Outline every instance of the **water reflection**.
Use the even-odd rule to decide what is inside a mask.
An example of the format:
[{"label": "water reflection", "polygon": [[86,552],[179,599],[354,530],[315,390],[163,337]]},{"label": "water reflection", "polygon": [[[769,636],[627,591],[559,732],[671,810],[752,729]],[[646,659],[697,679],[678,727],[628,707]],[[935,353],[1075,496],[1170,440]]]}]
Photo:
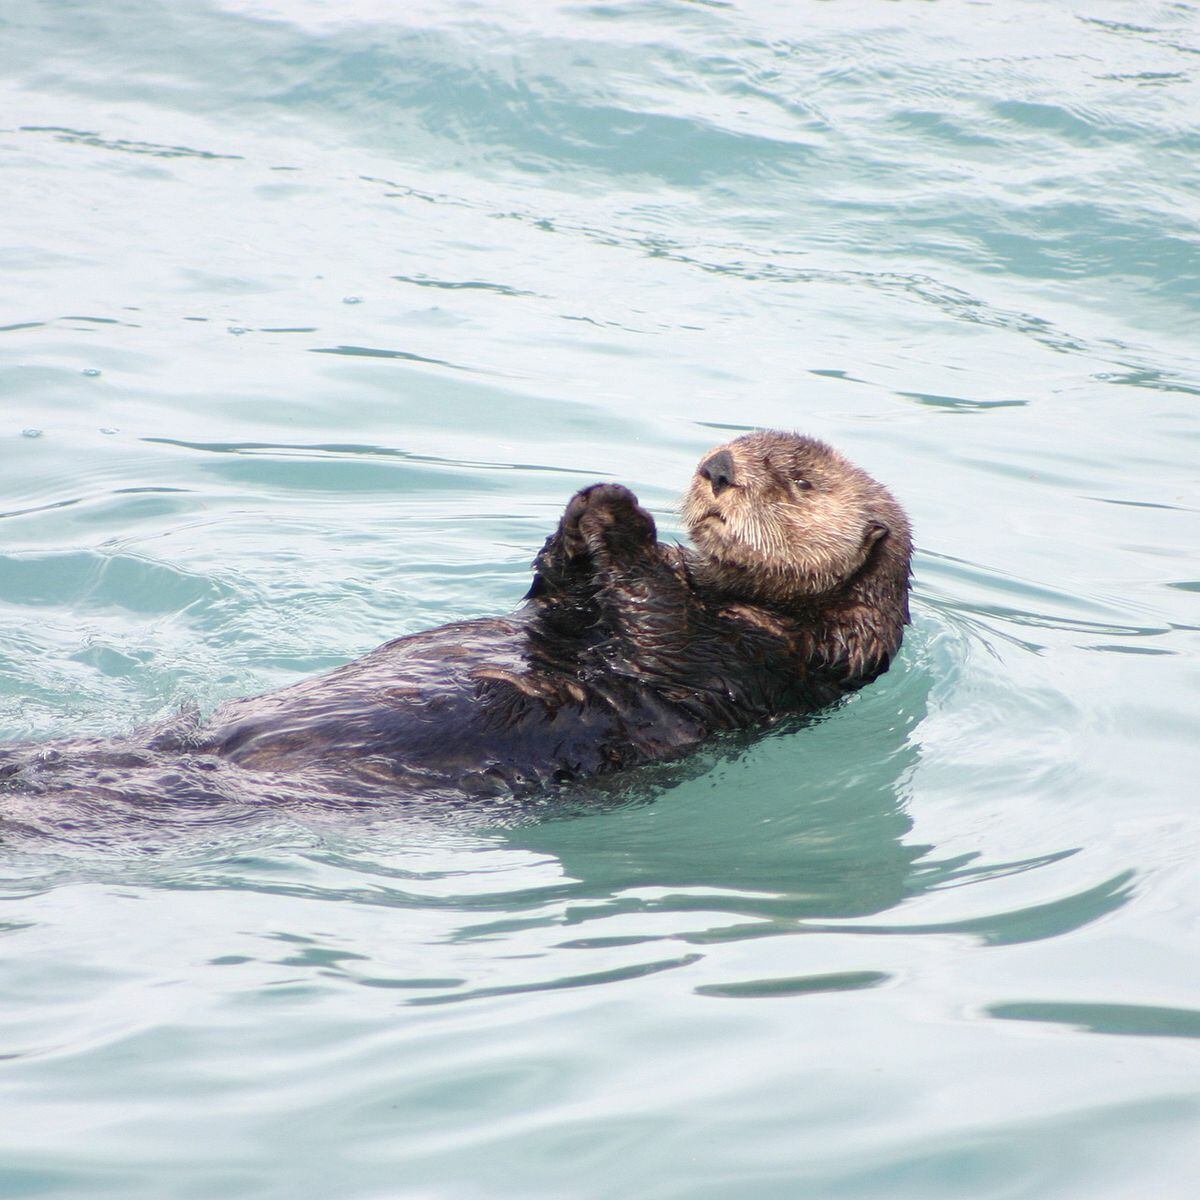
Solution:
[{"label": "water reflection", "polygon": [[[629,910],[705,908],[760,917],[848,917],[883,912],[920,887],[920,861],[931,847],[905,840],[913,827],[906,810],[907,782],[919,758],[919,746],[909,735],[923,715],[929,685],[918,678],[894,693],[898,703],[882,727],[870,728],[870,714],[843,711],[799,729],[789,728],[751,745],[741,738],[689,760],[664,790],[664,771],[651,773],[613,797],[626,802],[589,818],[543,820],[511,829],[505,834],[511,845],[555,857],[566,876],[578,882],[575,894]],[[592,910],[578,907],[567,916],[571,922],[587,920]]]},{"label": "water reflection", "polygon": [[[929,858],[933,847],[910,839],[912,823],[907,811],[911,781],[922,753],[916,732],[927,713],[934,676],[910,656],[872,691],[800,729],[792,725],[756,742],[738,737],[676,766],[652,770],[610,796],[607,812],[519,823],[503,833],[509,846],[553,857],[571,883],[567,908],[549,918],[573,927],[627,913],[719,913],[713,926],[678,935],[695,942],[754,936],[794,927],[803,920],[860,918],[886,912],[908,898],[970,872],[969,856],[947,862]],[[463,929],[459,937],[487,936],[502,926],[498,922]],[[750,919],[730,926],[729,915]],[[592,944],[575,936],[572,946]]]},{"label": "water reflection", "polygon": [[[458,943],[554,930],[550,950],[608,951],[665,941],[701,947],[788,934],[963,935],[989,946],[1050,938],[1087,924],[1125,904],[1133,890],[1131,870],[1050,900],[996,910],[983,890],[961,920],[905,922],[897,910],[927,893],[993,881],[1047,867],[1077,853],[1071,846],[1007,861],[988,861],[980,851],[939,857],[935,847],[914,838],[908,807],[922,752],[920,729],[929,712],[932,690],[954,670],[949,661],[932,668],[928,658],[954,656],[953,638],[936,633],[925,646],[915,639],[903,662],[874,689],[805,728],[782,730],[756,743],[735,740],[672,768],[660,768],[608,797],[608,809],[522,821],[503,830],[504,844],[552,861],[566,880],[515,905],[509,896],[503,917],[466,924],[453,936]],[[766,996],[873,987],[889,978],[884,972],[863,972],[753,980],[709,988],[703,995]],[[683,956],[654,965],[657,969],[692,961]]]}]

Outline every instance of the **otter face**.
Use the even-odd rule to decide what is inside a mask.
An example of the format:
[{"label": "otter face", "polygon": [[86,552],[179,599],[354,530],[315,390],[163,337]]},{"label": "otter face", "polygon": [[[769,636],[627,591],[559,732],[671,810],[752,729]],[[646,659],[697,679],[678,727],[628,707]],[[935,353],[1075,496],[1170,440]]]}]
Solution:
[{"label": "otter face", "polygon": [[887,533],[897,506],[883,487],[823,442],[798,435],[769,431],[747,434],[709,453],[700,463],[683,503],[683,517],[695,544],[717,571],[752,591],[781,600],[822,596],[840,587],[863,566],[874,544]]}]

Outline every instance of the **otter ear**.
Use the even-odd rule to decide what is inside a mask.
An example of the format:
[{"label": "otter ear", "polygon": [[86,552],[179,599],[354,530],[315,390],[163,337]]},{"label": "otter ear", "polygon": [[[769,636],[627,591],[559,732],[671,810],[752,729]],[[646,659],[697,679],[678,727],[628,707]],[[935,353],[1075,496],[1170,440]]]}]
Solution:
[{"label": "otter ear", "polygon": [[864,547],[870,547],[887,536],[890,532],[889,526],[880,521],[871,521],[867,526],[864,536]]}]

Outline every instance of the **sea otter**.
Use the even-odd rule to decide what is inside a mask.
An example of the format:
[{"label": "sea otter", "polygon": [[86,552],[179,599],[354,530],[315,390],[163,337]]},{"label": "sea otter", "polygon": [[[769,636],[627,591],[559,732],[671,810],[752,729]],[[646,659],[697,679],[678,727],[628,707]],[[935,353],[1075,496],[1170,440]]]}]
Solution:
[{"label": "sea otter", "polygon": [[908,617],[911,535],[904,511],[884,487],[821,441],[784,432],[754,432],[707,453],[690,483],[682,511],[695,548],[659,543],[653,518],[624,486],[598,483],[576,494],[534,561],[535,576],[521,606],[508,616],[461,621],[393,641],[331,672],[262,696],[225,703],[204,723],[185,723],[115,741],[74,742],[43,753],[0,751],[0,779],[13,791],[161,800],[325,792],[346,796],[471,796],[521,793],[676,757],[718,732],[764,728],[788,715],[821,709],[885,672],[898,649]]}]

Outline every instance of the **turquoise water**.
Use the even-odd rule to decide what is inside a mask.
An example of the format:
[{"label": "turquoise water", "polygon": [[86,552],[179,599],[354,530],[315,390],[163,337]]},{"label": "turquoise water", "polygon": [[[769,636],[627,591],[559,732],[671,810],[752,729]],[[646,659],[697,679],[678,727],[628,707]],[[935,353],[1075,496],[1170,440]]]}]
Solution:
[{"label": "turquoise water", "polygon": [[574,488],[603,477],[629,483],[674,535],[677,498],[701,452],[744,427],[792,427],[827,438],[890,485],[911,511],[919,542],[914,626],[893,672],[813,728],[700,758],[693,773],[592,812],[463,815],[197,810],[69,823],[23,812],[0,846],[0,1195],[124,1200],[470,1198],[1172,1198],[1192,1195],[1200,1163],[1199,744],[1200,12],[1193,3],[788,3],[764,0],[538,4],[289,0],[11,0],[0,9],[0,737],[104,733],[291,682],[408,631],[513,607],[528,584],[528,563]]}]

